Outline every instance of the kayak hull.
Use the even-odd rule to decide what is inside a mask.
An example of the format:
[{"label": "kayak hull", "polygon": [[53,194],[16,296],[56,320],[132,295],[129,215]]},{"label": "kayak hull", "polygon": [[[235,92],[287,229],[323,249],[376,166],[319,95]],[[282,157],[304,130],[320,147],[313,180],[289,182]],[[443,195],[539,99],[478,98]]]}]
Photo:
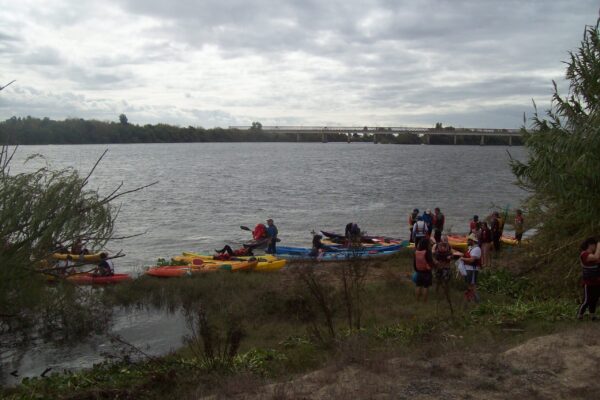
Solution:
[{"label": "kayak hull", "polygon": [[169,266],[159,266],[150,268],[145,274],[151,276],[168,278],[173,277],[191,276],[192,275],[220,271],[226,271],[235,272],[254,269],[257,266],[258,262],[254,261],[241,261],[237,262],[224,262],[204,263],[198,266],[194,265],[189,265],[183,266],[179,265]]},{"label": "kayak hull", "polygon": [[96,276],[90,273],[86,274],[78,274],[66,277],[66,279],[71,282],[75,284],[82,285],[98,285],[115,284],[123,282],[132,280],[131,276],[127,274],[116,274],[109,276]]}]

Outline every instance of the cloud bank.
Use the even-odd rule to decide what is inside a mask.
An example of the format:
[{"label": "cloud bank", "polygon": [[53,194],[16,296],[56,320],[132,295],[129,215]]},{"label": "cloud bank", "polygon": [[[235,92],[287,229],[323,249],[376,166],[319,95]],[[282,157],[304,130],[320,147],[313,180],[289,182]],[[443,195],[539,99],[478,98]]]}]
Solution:
[{"label": "cloud bank", "polygon": [[266,125],[286,125],[431,126],[437,122],[455,126],[511,128],[521,126],[523,112],[532,112],[532,98],[543,108],[549,101],[553,78],[564,88],[564,61],[579,44],[585,25],[596,23],[598,3],[591,0],[556,1],[428,0],[418,2],[385,0],[305,1],[184,0],[169,2],[154,0],[110,0],[103,2],[56,0],[19,2],[0,1],[0,85],[16,78],[17,82],[0,93],[0,119],[15,115],[58,118],[74,117],[116,120],[121,112],[126,114],[131,122],[143,124],[160,122],[207,127],[248,124],[257,120]]}]

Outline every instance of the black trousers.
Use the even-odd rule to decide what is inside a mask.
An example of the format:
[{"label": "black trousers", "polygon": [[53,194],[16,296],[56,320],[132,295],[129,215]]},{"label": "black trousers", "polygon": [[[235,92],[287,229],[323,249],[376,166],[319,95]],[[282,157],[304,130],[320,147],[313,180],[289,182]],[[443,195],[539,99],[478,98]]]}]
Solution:
[{"label": "black trousers", "polygon": [[584,297],[583,302],[579,308],[578,315],[583,315],[587,309],[591,315],[595,313],[598,300],[600,297],[600,285],[594,285],[592,286],[588,285],[584,285]]}]

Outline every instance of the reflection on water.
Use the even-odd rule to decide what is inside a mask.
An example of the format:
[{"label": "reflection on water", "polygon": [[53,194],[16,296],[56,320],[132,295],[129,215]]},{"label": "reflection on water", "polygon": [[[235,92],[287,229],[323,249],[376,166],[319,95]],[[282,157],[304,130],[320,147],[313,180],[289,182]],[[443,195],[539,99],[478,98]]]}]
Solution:
[{"label": "reflection on water", "polygon": [[[107,355],[117,356],[122,355],[122,349],[117,343],[111,343],[110,336],[100,335],[95,335],[83,341],[72,343],[46,343],[40,340],[35,341],[26,349],[12,349],[1,356],[0,383],[10,385],[18,382],[24,377],[39,376],[48,368],[52,368],[50,372],[87,368],[96,363],[103,361]],[[114,313],[113,324],[110,334],[116,335],[148,354],[153,355],[164,354],[181,347],[183,335],[187,334],[188,330],[184,316],[181,312],[171,313],[153,310],[131,309],[116,309]],[[10,375],[12,371],[17,371],[19,378]]]}]

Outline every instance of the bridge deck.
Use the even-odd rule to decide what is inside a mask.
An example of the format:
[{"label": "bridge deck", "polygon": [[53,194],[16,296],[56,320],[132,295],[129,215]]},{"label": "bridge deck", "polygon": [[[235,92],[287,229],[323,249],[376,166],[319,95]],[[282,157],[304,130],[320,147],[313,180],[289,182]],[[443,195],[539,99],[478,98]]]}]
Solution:
[{"label": "bridge deck", "polygon": [[[445,135],[452,136],[456,135],[463,136],[522,136],[521,129],[502,129],[480,128],[455,128],[451,130],[417,127],[329,127],[307,126],[262,126],[261,130],[265,132],[274,133],[318,134],[334,133],[343,134],[363,133],[381,135],[385,135],[403,133],[430,135]],[[251,126],[230,126],[229,129],[247,130],[251,130]]]}]

